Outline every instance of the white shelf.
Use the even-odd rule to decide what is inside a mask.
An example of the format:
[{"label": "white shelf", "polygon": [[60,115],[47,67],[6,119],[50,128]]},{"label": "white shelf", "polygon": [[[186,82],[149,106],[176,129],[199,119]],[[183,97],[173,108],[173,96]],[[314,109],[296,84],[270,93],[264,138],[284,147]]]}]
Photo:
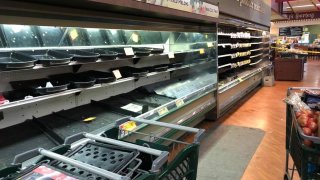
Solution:
[{"label": "white shelf", "polygon": [[219,55],[218,58],[229,57],[227,56],[232,56],[234,54],[226,54],[224,55]]},{"label": "white shelf", "polygon": [[256,51],[262,50],[264,48],[260,48],[256,49],[250,50],[251,52]]},{"label": "white shelf", "polygon": [[258,60],[257,62],[249,64],[250,65],[255,65],[261,62],[262,62],[263,59]]},{"label": "white shelf", "polygon": [[258,54],[253,56],[250,56],[250,59],[253,58],[263,55],[263,53]]},{"label": "white shelf", "polygon": [[230,63],[228,64],[226,64],[218,67],[218,69],[230,66],[233,64]]},{"label": "white shelf", "polygon": [[269,65],[266,65],[262,67],[260,67],[254,70],[247,73],[248,74],[243,75],[240,77],[223,85],[219,86],[218,91],[219,94],[224,92],[228,90],[242,82],[255,75],[256,74],[260,73],[260,72],[269,67],[273,65],[271,64],[267,64]]}]

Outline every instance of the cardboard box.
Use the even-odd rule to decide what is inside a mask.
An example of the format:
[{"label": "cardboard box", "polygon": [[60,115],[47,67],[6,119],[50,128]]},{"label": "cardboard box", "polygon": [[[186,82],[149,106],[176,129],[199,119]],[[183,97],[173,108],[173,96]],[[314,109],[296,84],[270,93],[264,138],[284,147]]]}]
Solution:
[{"label": "cardboard box", "polygon": [[263,85],[266,87],[270,87],[274,86],[275,82],[274,76],[265,76],[263,79]]}]

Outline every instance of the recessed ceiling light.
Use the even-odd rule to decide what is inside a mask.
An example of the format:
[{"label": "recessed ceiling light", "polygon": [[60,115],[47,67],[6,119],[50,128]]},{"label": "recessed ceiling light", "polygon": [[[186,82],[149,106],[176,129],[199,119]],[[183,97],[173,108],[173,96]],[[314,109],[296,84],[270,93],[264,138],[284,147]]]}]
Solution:
[{"label": "recessed ceiling light", "polygon": [[[299,5],[297,6],[292,6],[292,8],[299,8],[310,7],[314,7],[314,5]],[[316,4],[316,6],[320,6],[320,4]],[[288,9],[290,9],[290,7],[285,7]]]}]

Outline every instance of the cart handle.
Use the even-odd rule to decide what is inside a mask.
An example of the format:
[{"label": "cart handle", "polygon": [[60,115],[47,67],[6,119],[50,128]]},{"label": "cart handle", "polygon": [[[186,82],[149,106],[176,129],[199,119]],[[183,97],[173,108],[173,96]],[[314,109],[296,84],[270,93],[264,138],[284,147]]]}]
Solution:
[{"label": "cart handle", "polygon": [[125,176],[122,176],[118,174],[99,168],[70,158],[53,152],[47,150],[42,148],[38,148],[18,155],[14,158],[14,163],[22,163],[24,159],[25,160],[29,160],[25,158],[31,158],[35,156],[42,155],[65,163],[70,164],[79,168],[82,169],[109,179],[116,180],[130,180],[130,178]]},{"label": "cart handle", "polygon": [[64,143],[66,144],[70,144],[81,139],[86,138],[94,140],[101,142],[124,147],[138,150],[138,151],[153,155],[158,157],[153,161],[152,167],[150,171],[154,172],[158,172],[163,165],[163,164],[167,162],[168,158],[169,152],[165,151],[161,151],[159,150],[130,143],[113,139],[105,137],[101,137],[101,136],[88,133],[80,133],[75,135],[74,135],[67,138],[66,139]]},{"label": "cart handle", "polygon": [[320,90],[320,88],[318,87],[289,87],[288,90],[302,90],[307,89],[316,90]]},{"label": "cart handle", "polygon": [[163,127],[165,127],[178,130],[194,133],[196,134],[195,136],[194,143],[199,144],[204,135],[205,130],[203,129],[194,128],[180,125],[168,123],[156,121],[142,119],[140,118],[127,117],[127,118],[120,119],[116,121],[116,126],[119,126],[124,123],[128,121],[132,121],[146,124],[153,125],[157,125]]}]

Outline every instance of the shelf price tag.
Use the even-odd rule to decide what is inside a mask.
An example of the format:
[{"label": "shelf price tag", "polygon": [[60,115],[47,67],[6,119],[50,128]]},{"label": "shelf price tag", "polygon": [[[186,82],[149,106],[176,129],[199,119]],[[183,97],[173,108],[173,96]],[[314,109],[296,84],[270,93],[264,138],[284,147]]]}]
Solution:
[{"label": "shelf price tag", "polygon": [[179,107],[183,106],[184,104],[184,100],[182,99],[177,99],[175,102],[176,106]]},{"label": "shelf price tag", "polygon": [[207,47],[210,47],[208,48],[213,47],[213,42],[207,42]]},{"label": "shelf price tag", "polygon": [[243,82],[243,80],[241,77],[239,78],[238,79],[239,82]]},{"label": "shelf price tag", "polygon": [[204,50],[203,48],[199,50],[200,55],[201,54],[204,54],[205,52],[205,48]]},{"label": "shelf price tag", "polygon": [[112,72],[116,78],[117,79],[123,78],[122,77],[122,76],[119,70],[113,70]]},{"label": "shelf price tag", "polygon": [[161,116],[169,112],[167,107],[163,107],[158,110],[158,114]]},{"label": "shelf price tag", "polygon": [[132,48],[131,47],[129,48],[124,48],[124,49],[126,56],[133,56],[134,54],[134,52]]},{"label": "shelf price tag", "polygon": [[174,52],[169,52],[168,55],[169,59],[171,59],[175,58]]}]

